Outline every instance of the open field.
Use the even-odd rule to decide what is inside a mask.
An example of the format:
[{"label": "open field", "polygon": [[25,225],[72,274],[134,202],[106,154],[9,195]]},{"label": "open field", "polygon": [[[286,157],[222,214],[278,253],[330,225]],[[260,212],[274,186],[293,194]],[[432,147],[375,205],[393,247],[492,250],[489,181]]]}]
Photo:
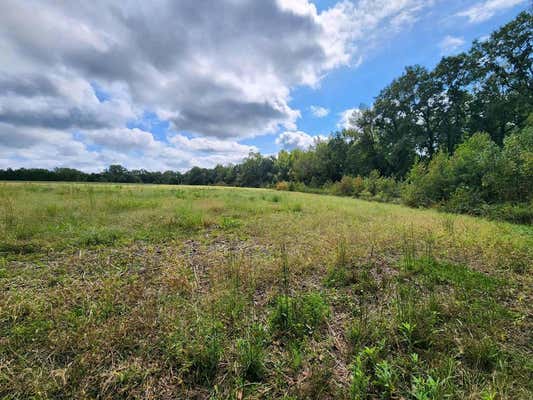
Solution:
[{"label": "open field", "polygon": [[532,292],[533,228],[346,198],[266,190],[205,187],[77,184],[0,183],[0,398],[9,399],[111,399],[244,398],[327,399],[401,398],[424,399],[529,399],[533,397]]}]

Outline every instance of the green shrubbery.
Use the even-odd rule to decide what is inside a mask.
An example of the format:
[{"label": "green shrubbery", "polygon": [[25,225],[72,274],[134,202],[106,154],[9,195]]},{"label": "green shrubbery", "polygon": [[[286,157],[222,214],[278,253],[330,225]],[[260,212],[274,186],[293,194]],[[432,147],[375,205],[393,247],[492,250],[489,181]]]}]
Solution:
[{"label": "green shrubbery", "polygon": [[353,177],[344,175],[340,181],[330,185],[326,189],[329,193],[342,196],[350,196],[357,197],[369,200],[383,201],[388,202],[399,198],[401,189],[401,184],[392,177],[382,177],[378,170],[372,170],[367,178],[359,176]]},{"label": "green shrubbery", "polygon": [[453,155],[449,156],[442,152],[437,155],[426,165],[418,163],[412,168],[403,187],[402,196],[404,202],[411,206],[437,206],[451,212],[466,213],[485,216],[522,223],[531,223],[533,219],[533,208],[531,204],[533,197],[533,126],[529,126],[505,138],[503,148],[498,147],[487,134],[479,133],[474,135],[459,146]]}]

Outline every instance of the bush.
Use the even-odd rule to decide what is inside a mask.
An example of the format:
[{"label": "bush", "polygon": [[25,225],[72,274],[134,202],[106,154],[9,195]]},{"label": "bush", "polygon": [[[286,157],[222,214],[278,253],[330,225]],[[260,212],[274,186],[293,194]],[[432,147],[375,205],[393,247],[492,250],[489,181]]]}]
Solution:
[{"label": "bush", "polygon": [[289,188],[289,183],[285,181],[280,181],[275,184],[275,189],[281,191],[288,191],[290,187]]},{"label": "bush", "polygon": [[524,203],[516,204],[508,203],[491,205],[487,205],[482,209],[483,215],[491,219],[504,220],[514,223],[521,224],[526,224],[533,225],[533,202],[531,203]]},{"label": "bush", "polygon": [[[505,138],[503,150],[495,144],[487,134],[479,133],[475,134],[459,146],[453,155],[449,156],[444,153],[438,153],[427,165],[418,161],[412,168],[402,189],[402,201],[409,206],[437,206],[453,212],[481,215],[521,223],[531,223],[532,212],[530,204],[533,194],[533,127],[529,126]],[[379,191],[377,178],[369,178],[368,191],[372,193]],[[494,204],[506,202],[499,207]]]},{"label": "bush", "polygon": [[394,178],[388,177],[381,177],[376,180],[375,185],[377,191],[376,196],[378,196],[381,201],[389,201],[400,196],[400,186]]},{"label": "bush", "polygon": [[481,205],[484,203],[479,192],[475,188],[471,188],[463,186],[459,186],[453,193],[448,201],[445,205],[445,208],[447,211],[459,213],[465,213],[477,215],[481,215]]}]

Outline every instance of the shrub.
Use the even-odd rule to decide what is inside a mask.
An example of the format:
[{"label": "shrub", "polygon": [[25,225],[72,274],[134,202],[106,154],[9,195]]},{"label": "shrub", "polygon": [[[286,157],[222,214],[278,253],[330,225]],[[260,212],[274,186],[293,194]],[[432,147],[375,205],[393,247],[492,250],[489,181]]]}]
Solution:
[{"label": "shrub", "polygon": [[288,182],[284,181],[280,181],[275,184],[275,189],[281,191],[288,191],[290,187]]},{"label": "shrub", "polygon": [[379,196],[380,200],[385,201],[389,201],[400,196],[400,186],[394,178],[388,177],[381,177],[376,180],[375,185],[376,191],[376,195]]},{"label": "shrub", "polygon": [[377,170],[372,170],[369,175],[364,181],[365,191],[368,191],[372,196],[376,195],[377,191],[377,182],[380,177],[380,172]]},{"label": "shrub", "polygon": [[533,202],[531,203],[522,203],[516,204],[508,203],[489,205],[482,206],[482,214],[488,218],[500,220],[505,220],[513,223],[533,225]]},{"label": "shrub", "polygon": [[349,176],[343,176],[342,178],[337,184],[335,188],[337,192],[337,194],[344,196],[352,196],[356,193],[355,192],[354,178],[353,178]]},{"label": "shrub", "polygon": [[[412,167],[402,188],[402,199],[405,204],[412,206],[441,206],[447,210],[454,212],[480,215],[522,223],[531,223],[530,201],[533,195],[532,183],[533,177],[533,127],[529,126],[505,138],[503,150],[485,133],[474,134],[459,146],[453,155],[449,156],[442,152],[438,153],[428,164],[418,162]],[[373,178],[367,183],[367,190],[372,193],[379,192],[378,179]],[[504,207],[494,207],[493,203],[509,202]]]},{"label": "shrub", "polygon": [[447,211],[459,213],[465,213],[477,215],[481,214],[481,205],[484,203],[479,192],[478,192],[476,188],[471,188],[463,186],[460,186],[453,192],[450,198],[444,207]]},{"label": "shrub", "polygon": [[407,205],[414,206],[430,206],[447,199],[449,196],[452,178],[450,171],[448,156],[443,152],[439,152],[430,162],[428,166],[420,162],[415,163],[408,175],[407,179],[402,191],[402,198]]}]

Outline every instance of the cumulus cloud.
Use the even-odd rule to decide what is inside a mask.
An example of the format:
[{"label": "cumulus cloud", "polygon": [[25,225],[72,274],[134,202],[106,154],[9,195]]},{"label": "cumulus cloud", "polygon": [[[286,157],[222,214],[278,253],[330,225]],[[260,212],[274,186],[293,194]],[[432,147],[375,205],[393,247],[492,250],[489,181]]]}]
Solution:
[{"label": "cumulus cloud", "polygon": [[361,114],[361,110],[358,108],[349,108],[339,113],[339,117],[340,117],[339,121],[337,124],[337,128],[340,129],[353,129],[354,127],[353,122],[354,118],[357,119]]},{"label": "cumulus cloud", "polygon": [[323,118],[327,116],[329,114],[330,110],[324,107],[311,105],[310,108],[310,110],[313,115],[314,116],[318,118]]},{"label": "cumulus cloud", "polygon": [[319,140],[325,139],[325,136],[316,136],[314,137],[302,131],[287,131],[280,134],[276,139],[276,144],[286,150],[300,149],[304,150],[307,149],[313,145]]},{"label": "cumulus cloud", "polygon": [[217,164],[238,163],[252,151],[258,151],[255,146],[242,145],[234,141],[209,138],[189,138],[176,134],[164,142],[156,139],[152,133],[136,128],[131,129],[125,128],[94,130],[83,133],[83,142],[77,139],[77,135],[63,131],[30,127],[20,128],[0,122],[0,168],[35,167],[53,168],[59,166],[74,167],[89,171],[98,171],[114,163],[119,163],[129,168],[138,168],[158,170],[174,169],[184,171],[194,166],[213,167]]},{"label": "cumulus cloud", "polygon": [[[411,24],[431,1],[413,0],[341,1],[320,13],[309,0],[222,0],[211,2],[159,0],[150,2],[100,0],[92,2],[59,2],[51,0],[3,0],[0,5],[0,118],[4,130],[0,137],[2,149],[18,149],[19,153],[10,157],[5,150],[2,164],[42,161],[43,167],[53,160],[48,154],[54,154],[56,163],[94,166],[108,161],[142,165],[150,169],[210,163],[224,159],[234,161],[249,149],[237,143],[240,139],[281,131],[296,131],[300,111],[290,106],[291,89],[302,85],[317,86],[324,75],[336,67],[361,63],[367,49],[384,37]],[[150,132],[128,128],[133,121],[138,127],[147,111],[153,113],[169,125],[170,137],[156,140]],[[58,135],[70,146],[71,157],[48,151],[47,136],[51,138]],[[196,138],[183,140],[172,134],[192,134]],[[230,152],[222,149],[228,142],[237,150]],[[205,150],[194,149],[209,142]]]},{"label": "cumulus cloud", "polygon": [[468,18],[469,22],[474,23],[478,23],[482,22],[491,18],[499,12],[516,6],[522,4],[526,2],[526,0],[488,0],[477,3],[470,7],[457,13],[458,16]]},{"label": "cumulus cloud", "polygon": [[449,35],[447,35],[439,44],[440,49],[441,47],[441,52],[444,54],[449,54],[455,52],[461,48],[465,43],[465,42],[464,38],[460,37],[456,37]]}]

